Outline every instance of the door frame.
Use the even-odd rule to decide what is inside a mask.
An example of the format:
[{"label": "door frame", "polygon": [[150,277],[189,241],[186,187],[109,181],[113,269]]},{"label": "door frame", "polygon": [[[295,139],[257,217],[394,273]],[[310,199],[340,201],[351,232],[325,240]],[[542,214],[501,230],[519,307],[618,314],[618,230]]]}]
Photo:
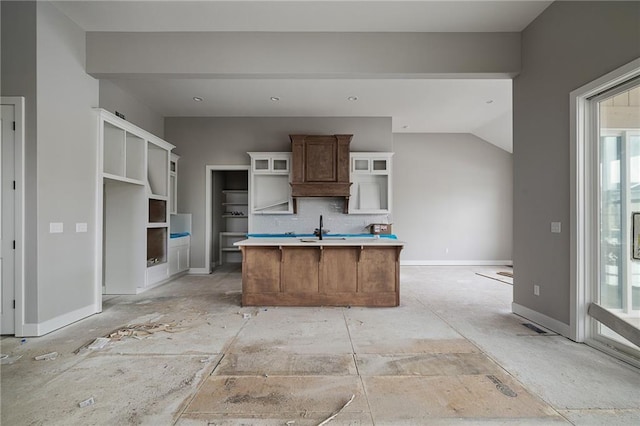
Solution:
[{"label": "door frame", "polygon": [[24,162],[25,160],[25,97],[1,96],[0,101],[2,105],[14,105],[14,120],[16,124],[14,145],[14,173],[16,184],[14,195],[14,236],[16,244],[14,254],[14,287],[15,311],[14,332],[15,336],[25,336],[25,284],[24,279],[25,229],[24,224],[25,198],[24,194],[25,172]]},{"label": "door frame", "polygon": [[592,260],[597,259],[598,241],[598,195],[596,185],[598,176],[597,169],[594,165],[597,158],[597,144],[590,143],[593,139],[594,120],[597,116],[591,106],[590,99],[603,92],[640,76],[640,58],[639,58],[571,92],[570,98],[570,216],[573,220],[570,239],[570,338],[575,341],[589,343],[604,351],[619,357],[619,353],[608,348],[604,345],[599,345],[592,340],[592,321],[587,313],[589,305],[593,300],[592,289],[598,279],[598,264]]},{"label": "door frame", "polygon": [[[212,237],[212,193],[211,195],[213,185],[212,178],[212,172],[217,171],[246,171],[250,173],[251,165],[206,165],[205,168],[205,249],[205,263],[204,268],[191,268],[189,273],[196,274],[207,274],[211,273],[211,257],[212,249],[211,245]],[[251,188],[251,180],[248,175],[248,196],[250,200]],[[248,229],[251,229],[251,224],[252,216],[249,210],[248,217]]]}]

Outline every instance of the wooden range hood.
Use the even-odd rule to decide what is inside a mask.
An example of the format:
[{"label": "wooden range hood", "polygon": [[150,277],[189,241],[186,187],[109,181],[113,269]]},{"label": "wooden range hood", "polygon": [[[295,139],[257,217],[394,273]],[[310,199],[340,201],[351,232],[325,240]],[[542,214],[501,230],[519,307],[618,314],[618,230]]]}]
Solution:
[{"label": "wooden range hood", "polygon": [[290,135],[292,146],[292,169],[291,182],[294,213],[297,213],[297,197],[344,197],[344,213],[348,213],[348,206],[350,194],[349,155],[349,146],[353,135]]}]

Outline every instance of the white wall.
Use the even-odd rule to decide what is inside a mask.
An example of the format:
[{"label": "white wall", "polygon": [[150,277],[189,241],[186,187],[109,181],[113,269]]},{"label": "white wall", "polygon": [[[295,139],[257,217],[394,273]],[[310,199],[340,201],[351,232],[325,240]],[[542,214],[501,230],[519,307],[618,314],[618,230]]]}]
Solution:
[{"label": "white wall", "polygon": [[[570,92],[640,56],[640,1],[628,2],[554,2],[523,32],[522,57],[523,71],[514,81],[514,303],[563,323],[569,325],[570,305],[570,231],[573,219],[570,215],[569,134],[570,119],[569,100]],[[549,227],[552,221],[562,222],[562,234],[552,234]],[[540,285],[540,296],[533,296],[533,285]]]},{"label": "white wall", "polygon": [[[38,222],[38,323],[45,332],[56,327],[61,316],[66,314],[69,323],[93,312],[95,297],[95,261],[96,169],[97,145],[96,116],[93,110],[98,104],[98,81],[86,74],[84,70],[85,48],[85,32],[47,2],[37,2],[37,92],[38,100],[37,119],[38,139],[37,148]],[[63,222],[64,232],[60,234],[50,234],[49,222]],[[75,233],[75,223],[88,223],[88,233]]]},{"label": "white wall", "polygon": [[[193,213],[192,232],[191,264],[193,268],[204,268],[205,224],[205,165],[249,165],[249,157],[246,153],[250,151],[291,151],[290,134],[354,134],[350,147],[352,151],[391,151],[392,145],[391,118],[336,118],[326,117],[314,118],[283,117],[265,118],[193,118],[167,117],[165,121],[165,139],[177,147],[174,151],[181,156],[178,168],[178,208],[180,212]],[[313,206],[307,209],[303,206],[299,215],[269,219],[274,226],[266,230],[256,229],[257,232],[278,232],[278,230],[305,230],[312,224],[311,232],[316,226],[318,210],[316,204],[312,201],[305,203],[304,198],[300,204]],[[319,208],[331,212],[331,199],[325,199]],[[360,224],[363,219],[355,216],[352,220]],[[278,227],[274,227],[278,219]],[[340,230],[329,228],[333,231]]]},{"label": "white wall", "polygon": [[505,151],[471,134],[394,134],[394,164],[393,183],[394,199],[393,230],[406,244],[402,254],[402,263],[427,264],[448,264],[501,263],[512,260],[512,155]]},{"label": "white wall", "polygon": [[131,95],[109,80],[99,80],[99,106],[113,113],[117,111],[125,115],[126,120],[147,131],[161,138],[164,138],[164,117]]}]

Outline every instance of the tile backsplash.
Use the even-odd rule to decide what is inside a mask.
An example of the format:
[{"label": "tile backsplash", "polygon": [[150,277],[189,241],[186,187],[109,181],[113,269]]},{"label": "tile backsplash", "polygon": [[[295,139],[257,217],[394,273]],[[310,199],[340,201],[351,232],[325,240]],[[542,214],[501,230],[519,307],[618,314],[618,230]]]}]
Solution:
[{"label": "tile backsplash", "polygon": [[332,233],[358,234],[369,232],[365,227],[372,223],[392,223],[391,215],[387,214],[376,215],[354,214],[343,214],[343,208],[344,198],[298,198],[297,205],[298,213],[294,215],[253,215],[250,233],[281,233],[292,232],[298,234],[310,234],[319,226],[319,216],[323,215],[323,228]]}]

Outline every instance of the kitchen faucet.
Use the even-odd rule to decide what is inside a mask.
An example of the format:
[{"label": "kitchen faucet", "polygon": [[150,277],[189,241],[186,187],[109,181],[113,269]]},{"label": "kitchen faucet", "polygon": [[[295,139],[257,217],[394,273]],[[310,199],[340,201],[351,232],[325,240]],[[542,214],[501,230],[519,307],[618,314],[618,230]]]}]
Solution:
[{"label": "kitchen faucet", "polygon": [[318,235],[319,240],[322,240],[323,238],[323,219],[322,215],[320,215],[319,220],[319,228],[314,231],[314,233],[317,237]]}]

